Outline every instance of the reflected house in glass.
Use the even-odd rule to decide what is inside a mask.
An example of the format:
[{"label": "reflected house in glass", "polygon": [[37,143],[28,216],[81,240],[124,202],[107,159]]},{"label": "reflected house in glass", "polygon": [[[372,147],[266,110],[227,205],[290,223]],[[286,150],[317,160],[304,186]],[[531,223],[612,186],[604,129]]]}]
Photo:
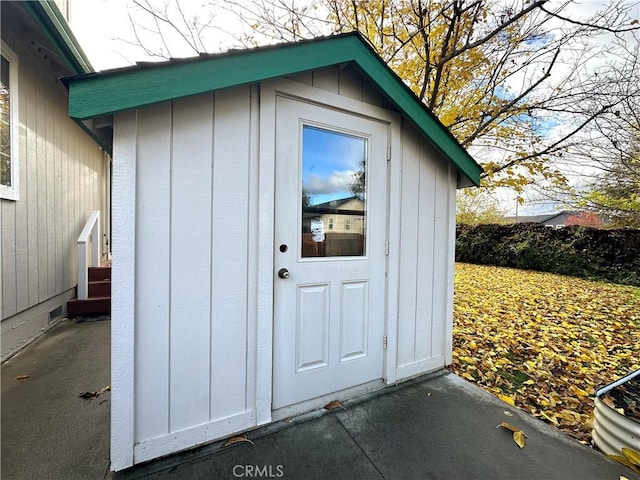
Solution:
[{"label": "reflected house in glass", "polygon": [[[303,240],[302,257],[321,256],[354,256],[363,254],[365,242],[365,201],[359,197],[353,196],[346,198],[331,201],[316,205],[303,207]],[[311,229],[314,222],[319,222],[322,226],[322,235],[314,234]]]},{"label": "reflected house in glass", "polygon": [[112,469],[117,470],[321,407],[330,401],[348,399],[447,366],[452,358],[453,286],[456,188],[479,184],[481,168],[359,34],[353,33],[293,43],[137,66],[66,79],[70,94],[69,114],[79,121],[113,125],[113,263],[115,283],[112,294]]}]

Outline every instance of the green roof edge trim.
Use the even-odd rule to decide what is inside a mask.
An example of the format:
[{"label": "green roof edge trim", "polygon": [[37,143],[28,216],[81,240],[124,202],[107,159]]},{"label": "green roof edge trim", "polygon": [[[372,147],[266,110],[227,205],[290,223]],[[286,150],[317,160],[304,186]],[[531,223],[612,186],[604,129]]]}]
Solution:
[{"label": "green roof edge trim", "polygon": [[351,62],[359,66],[364,76],[380,88],[421,133],[475,185],[480,185],[480,176],[483,170],[453,136],[384,62],[360,34],[351,33],[320,39],[233,52],[194,60],[177,61],[144,67],[128,67],[103,73],[84,75],[65,79],[69,89],[69,115],[75,119],[86,119],[160,102],[243,84],[248,84],[310,70]]},{"label": "green roof edge trim", "polygon": [[51,1],[28,1],[23,4],[25,8],[39,25],[46,36],[55,48],[65,62],[75,74],[87,74],[95,71],[87,57],[56,4]]},{"label": "green roof edge trim", "polygon": [[382,89],[422,134],[429,139],[434,146],[477,186],[480,186],[480,179],[483,169],[460,144],[446,127],[435,117],[402,80],[391,69],[367,43],[361,41],[356,43],[357,54],[355,61],[361,68],[363,73]]}]

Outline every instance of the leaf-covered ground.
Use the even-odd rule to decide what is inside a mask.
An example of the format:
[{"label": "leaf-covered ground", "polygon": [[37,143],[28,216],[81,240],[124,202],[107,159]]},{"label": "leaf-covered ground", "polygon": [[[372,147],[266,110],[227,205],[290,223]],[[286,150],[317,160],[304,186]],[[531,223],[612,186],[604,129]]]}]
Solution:
[{"label": "leaf-covered ground", "polygon": [[640,367],[640,288],[588,281],[576,278],[530,271],[457,263],[455,273],[454,337],[452,371],[473,382],[506,401],[515,405],[585,443],[591,440],[593,402],[595,390]]}]

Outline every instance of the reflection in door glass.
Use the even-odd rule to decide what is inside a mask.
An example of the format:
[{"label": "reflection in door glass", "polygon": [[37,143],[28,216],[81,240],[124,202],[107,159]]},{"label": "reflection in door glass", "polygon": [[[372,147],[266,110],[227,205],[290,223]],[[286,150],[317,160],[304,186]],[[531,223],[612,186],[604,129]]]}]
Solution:
[{"label": "reflection in door glass", "polygon": [[302,257],[364,256],[366,241],[366,187],[367,139],[310,126],[304,126],[302,144]]}]

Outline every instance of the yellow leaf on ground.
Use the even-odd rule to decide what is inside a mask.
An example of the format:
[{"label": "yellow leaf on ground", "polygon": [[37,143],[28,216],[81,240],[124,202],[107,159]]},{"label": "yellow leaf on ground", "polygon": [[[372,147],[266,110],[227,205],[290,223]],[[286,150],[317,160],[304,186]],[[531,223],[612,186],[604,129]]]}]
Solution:
[{"label": "yellow leaf on ground", "polygon": [[524,448],[525,444],[525,436],[523,432],[521,431],[516,431],[518,432],[513,432],[513,439],[514,441],[520,448]]},{"label": "yellow leaf on ground", "polygon": [[524,448],[525,444],[525,438],[526,436],[522,430],[506,422],[502,422],[501,424],[496,427],[497,428],[502,427],[509,430],[513,432],[513,440],[520,448]]},{"label": "yellow leaf on ground", "polygon": [[571,385],[570,388],[574,393],[580,397],[587,397],[589,396],[588,392],[573,385]]},{"label": "yellow leaf on ground", "polygon": [[548,414],[544,411],[541,412],[541,417],[548,420],[553,424],[556,426],[558,426],[559,425],[556,417],[553,413],[549,414]]},{"label": "yellow leaf on ground", "polygon": [[637,451],[633,449],[625,447],[626,448],[622,448],[622,452],[625,457],[629,459],[632,463],[640,467],[640,452]]},{"label": "yellow leaf on ground", "polygon": [[634,465],[629,459],[624,456],[620,455],[608,454],[607,456],[613,460],[626,466],[633,470],[634,472],[639,473],[640,473],[640,468]]},{"label": "yellow leaf on ground", "polygon": [[502,400],[507,403],[513,406],[515,406],[515,402],[513,398],[509,396],[502,394],[498,394],[497,396]]}]

